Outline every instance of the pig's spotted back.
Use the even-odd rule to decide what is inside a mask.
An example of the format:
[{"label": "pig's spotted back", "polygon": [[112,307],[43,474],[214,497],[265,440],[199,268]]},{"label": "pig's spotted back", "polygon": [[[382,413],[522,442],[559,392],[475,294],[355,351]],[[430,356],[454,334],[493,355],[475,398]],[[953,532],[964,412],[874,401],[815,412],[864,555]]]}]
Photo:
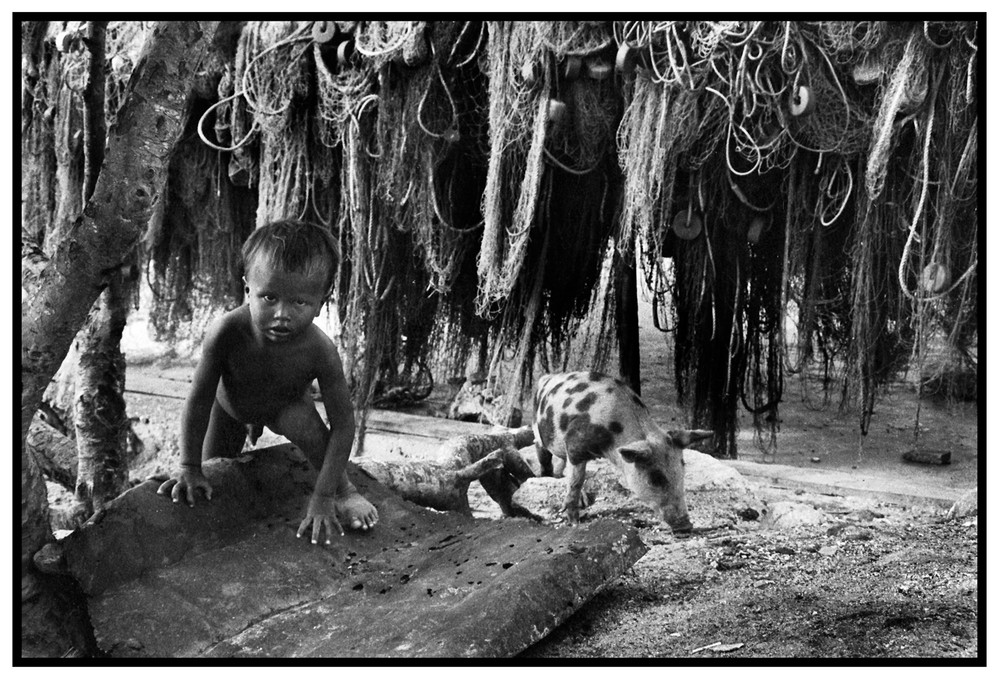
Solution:
[{"label": "pig's spotted back", "polygon": [[622,381],[594,372],[573,372],[566,374],[547,375],[541,378],[535,395],[536,410],[535,419],[542,446],[556,455],[568,458],[571,463],[598,457],[617,444],[644,438],[643,424],[648,418],[648,411],[639,397]]}]

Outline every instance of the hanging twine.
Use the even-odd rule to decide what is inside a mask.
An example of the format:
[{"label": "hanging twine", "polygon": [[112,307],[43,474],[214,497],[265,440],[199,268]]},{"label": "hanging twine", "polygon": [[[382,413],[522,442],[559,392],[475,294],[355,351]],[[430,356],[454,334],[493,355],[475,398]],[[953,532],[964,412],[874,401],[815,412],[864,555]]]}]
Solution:
[{"label": "hanging twine", "polygon": [[[514,73],[520,71],[523,59],[539,58],[541,48],[533,26],[516,24],[492,24],[488,44],[490,87],[490,130],[491,152],[483,201],[484,234],[477,262],[479,285],[476,301],[476,313],[482,316],[496,315],[498,303],[508,296],[519,275],[533,225],[543,170],[551,85],[547,68],[541,85],[531,88],[517,84]],[[529,128],[522,120],[510,112],[525,109],[532,112]]]}]

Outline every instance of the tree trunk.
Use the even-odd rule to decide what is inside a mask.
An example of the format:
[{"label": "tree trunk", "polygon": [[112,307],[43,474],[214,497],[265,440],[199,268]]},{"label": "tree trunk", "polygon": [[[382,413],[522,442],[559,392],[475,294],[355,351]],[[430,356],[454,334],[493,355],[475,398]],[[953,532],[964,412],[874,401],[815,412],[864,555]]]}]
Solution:
[{"label": "tree trunk", "polygon": [[43,418],[35,418],[31,424],[26,441],[26,445],[32,458],[45,476],[71,490],[75,490],[77,478],[77,447],[75,441],[53,427]]},{"label": "tree trunk", "polygon": [[526,479],[535,476],[531,468],[521,457],[518,450],[531,444],[535,440],[531,426],[518,429],[452,438],[444,443],[432,459],[423,461],[379,461],[362,458],[358,460],[357,465],[405,499],[441,511],[455,511],[469,515],[468,488],[472,481],[478,480],[492,499],[497,502],[505,516],[524,516],[538,518],[513,502],[513,494]]},{"label": "tree trunk", "polygon": [[141,238],[143,231],[164,184],[169,157],[185,121],[185,103],[199,65],[209,45],[218,22],[160,22],[151,29],[130,80],[125,98],[108,136],[105,160],[91,199],[38,275],[36,291],[29,297],[27,312],[22,318],[21,403],[21,492],[22,532],[21,555],[22,594],[35,592],[30,557],[50,539],[44,482],[25,445],[27,433],[46,386],[60,364],[98,295]]},{"label": "tree trunk", "polygon": [[92,196],[104,157],[104,146],[107,134],[105,114],[105,95],[106,81],[105,68],[106,54],[105,54],[107,22],[91,22],[87,44],[90,53],[88,82],[84,95],[84,157],[85,155],[83,193],[87,201]]},{"label": "tree trunk", "polygon": [[55,204],[56,157],[53,142],[54,107],[49,104],[59,90],[60,68],[59,54],[52,46],[43,43],[48,22],[21,22],[22,45],[21,186],[22,211],[21,216],[21,231],[41,247],[47,229],[51,228]]},{"label": "tree trunk", "polygon": [[[79,458],[75,495],[89,513],[103,509],[105,503],[125,491],[128,477],[126,454],[128,421],[124,399],[125,360],[120,350],[120,342],[127,319],[127,305],[135,279],[130,270],[136,270],[136,251],[132,250],[131,265],[115,272],[90,313],[86,324],[76,339],[80,352],[76,370],[73,417]],[[90,22],[87,44],[90,53],[89,76],[83,99],[84,111],[84,153],[83,196],[87,201],[92,196],[103,160],[106,129],[104,112],[105,102],[105,41],[107,22]]]},{"label": "tree trunk", "polygon": [[55,211],[52,224],[46,229],[43,245],[45,253],[51,254],[63,240],[81,214],[83,207],[84,158],[82,136],[82,99],[77,91],[64,82],[59,89],[53,119],[53,139],[56,162]]},{"label": "tree trunk", "polygon": [[73,419],[78,450],[78,472],[75,490],[77,499],[91,512],[102,510],[104,504],[125,491],[128,479],[127,438],[129,424],[123,395],[125,382],[125,359],[120,350],[120,343],[127,317],[127,306],[135,279],[130,273],[118,270],[92,310],[78,341],[80,353],[76,371],[76,384]]},{"label": "tree trunk", "polygon": [[453,469],[434,462],[386,461],[363,458],[359,459],[358,465],[367,473],[408,501],[441,511],[455,511],[471,516],[468,498],[468,488],[471,483],[489,473],[500,470],[503,466],[504,452],[498,449],[464,468]]}]

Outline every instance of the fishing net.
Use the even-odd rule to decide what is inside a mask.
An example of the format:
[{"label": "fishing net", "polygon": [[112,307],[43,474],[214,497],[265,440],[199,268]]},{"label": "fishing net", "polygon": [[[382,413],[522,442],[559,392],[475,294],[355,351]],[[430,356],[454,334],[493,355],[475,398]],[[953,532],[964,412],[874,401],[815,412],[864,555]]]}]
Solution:
[{"label": "fishing net", "polygon": [[477,311],[480,315],[496,315],[501,301],[509,295],[520,272],[530,237],[540,190],[547,128],[551,81],[550,69],[544,68],[542,78],[527,83],[520,75],[525,63],[544,64],[543,44],[537,39],[537,28],[534,22],[498,22],[489,24],[488,54],[490,155],[486,187],[483,199],[484,230],[478,263],[479,283]]},{"label": "fishing net", "polygon": [[[842,403],[857,408],[865,433],[881,386],[913,367],[932,367],[938,347],[967,364],[977,359],[977,146],[979,65],[976,22],[722,21],[546,22],[342,21],[330,43],[313,38],[313,22],[246,22],[220,75],[217,102],[196,106],[206,150],[172,167],[167,212],[153,228],[151,277],[162,297],[162,321],[182,318],[190,295],[225,296],[201,274],[231,267],[231,254],[251,226],[280,217],[303,217],[331,226],[345,253],[336,295],[344,360],[359,409],[419,399],[433,382],[474,369],[491,374],[501,393],[497,414],[511,414],[535,371],[605,364],[611,356],[623,268],[637,258],[658,316],[674,345],[675,378],[693,423],[716,429],[720,456],[735,456],[739,413],[751,416],[762,448],[772,449],[785,377],[819,365],[825,391],[840,388]],[[683,212],[697,216],[700,232],[681,235]],[[49,190],[36,182],[26,191],[40,204]],[[33,131],[25,143],[42,149],[44,133]],[[130,44],[126,30],[115,28],[113,44]],[[56,95],[39,90],[38,100],[50,105]]]}]

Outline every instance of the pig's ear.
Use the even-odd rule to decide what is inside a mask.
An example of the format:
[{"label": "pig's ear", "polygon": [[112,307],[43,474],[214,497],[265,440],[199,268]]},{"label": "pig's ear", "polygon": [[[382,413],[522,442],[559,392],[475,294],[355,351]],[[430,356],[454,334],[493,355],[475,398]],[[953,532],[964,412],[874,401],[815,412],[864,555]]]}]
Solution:
[{"label": "pig's ear", "polygon": [[644,440],[639,440],[625,445],[619,448],[619,452],[623,460],[630,463],[636,463],[637,461],[647,459],[651,457],[652,451],[648,441]]},{"label": "pig's ear", "polygon": [[675,446],[682,448],[686,448],[691,444],[714,436],[714,431],[708,430],[673,430],[668,433]]}]

